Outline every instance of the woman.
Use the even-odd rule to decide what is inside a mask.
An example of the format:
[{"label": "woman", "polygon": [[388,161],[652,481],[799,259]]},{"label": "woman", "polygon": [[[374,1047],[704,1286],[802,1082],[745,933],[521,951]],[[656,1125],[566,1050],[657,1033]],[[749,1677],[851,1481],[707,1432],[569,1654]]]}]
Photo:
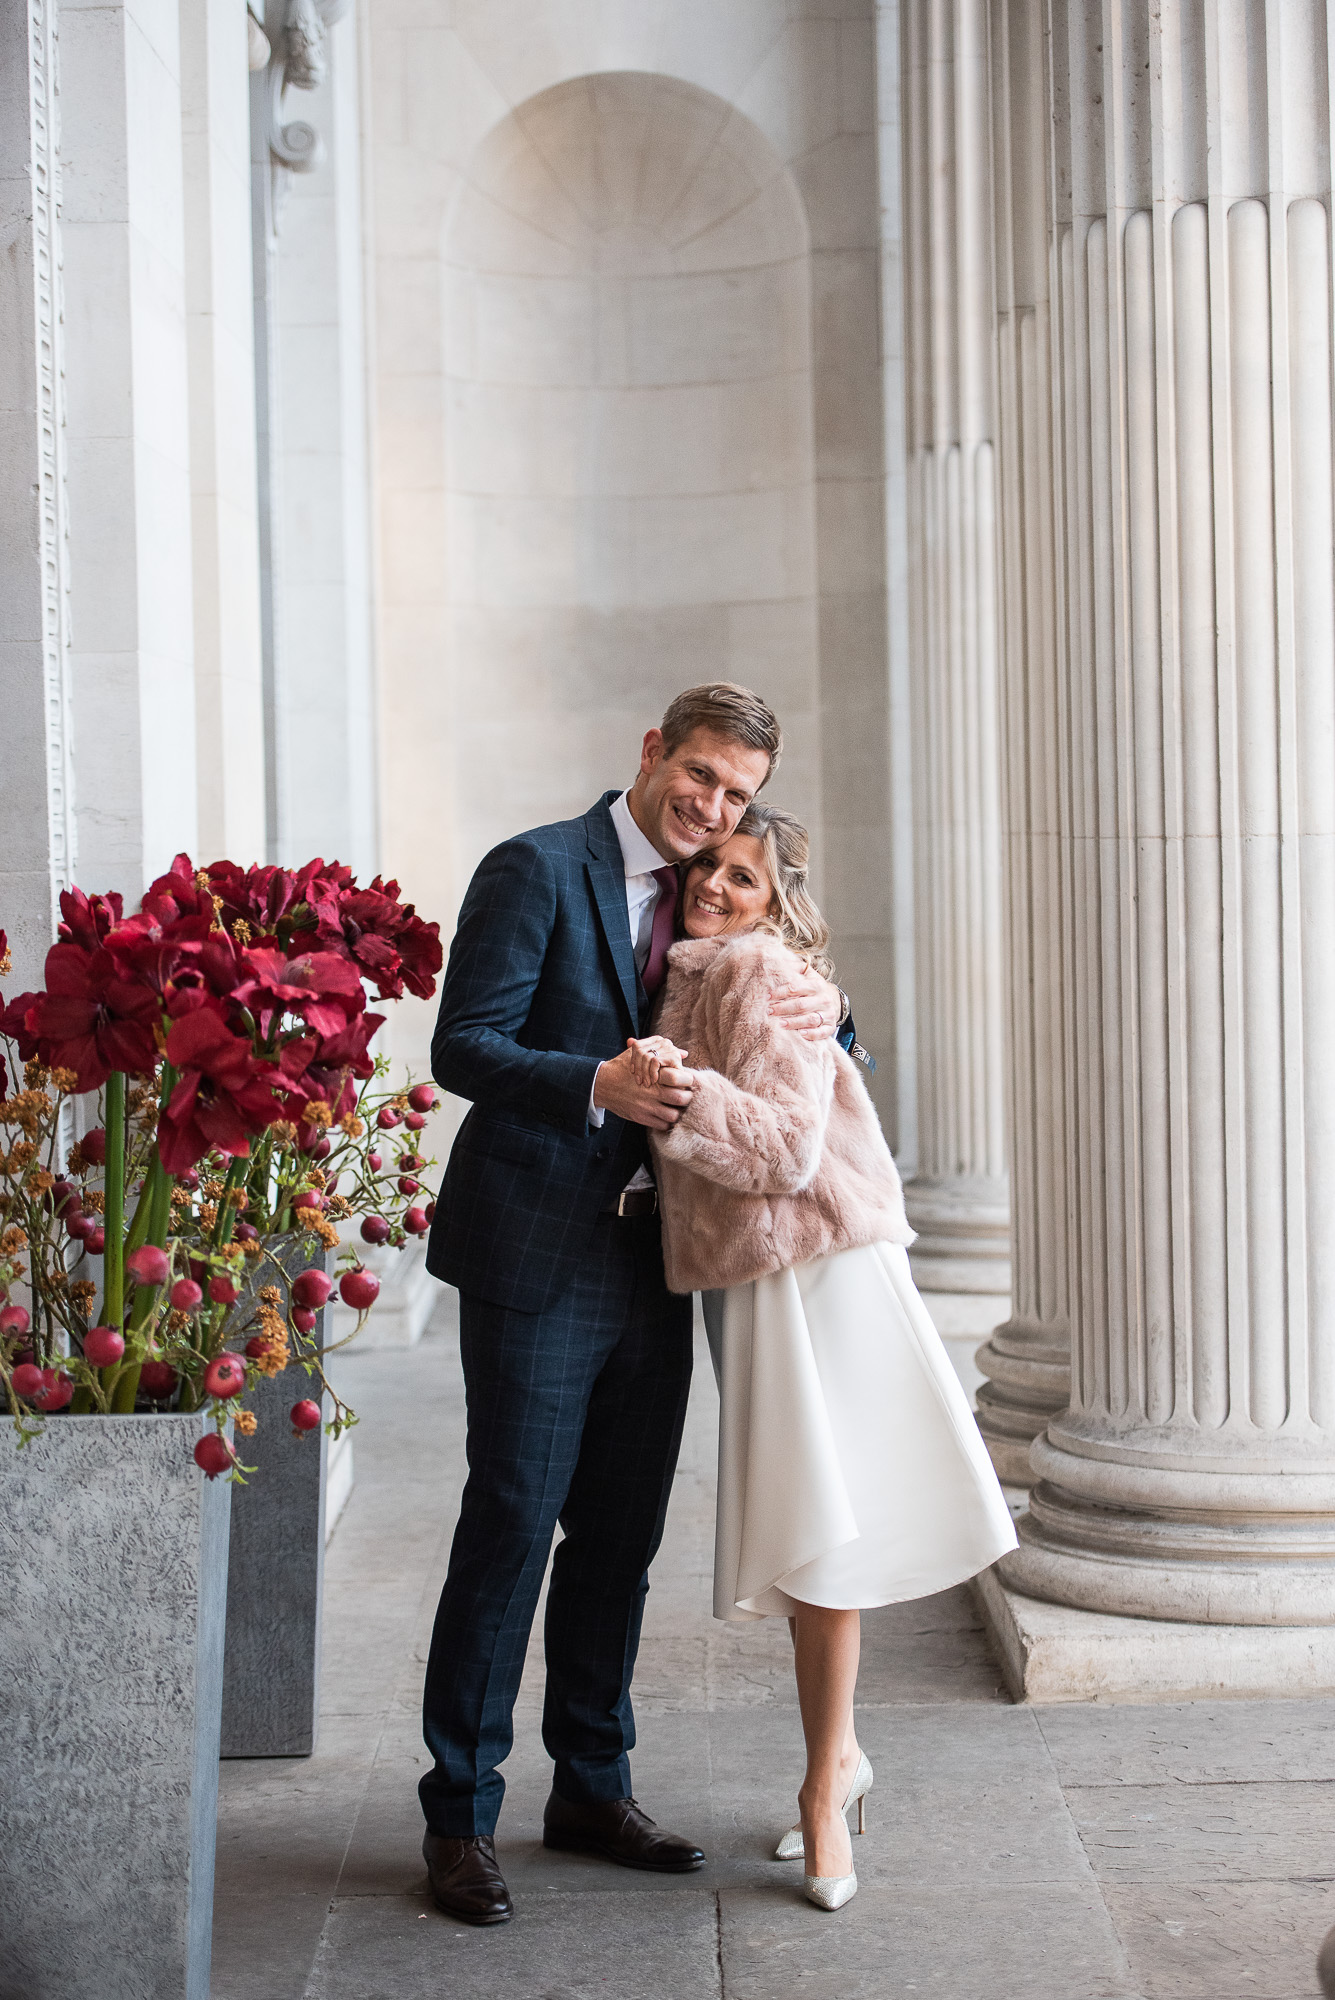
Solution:
[{"label": "woman", "polygon": [[807,1756],[797,1827],[779,1843],[779,1858],[805,1857],[808,1899],[835,1910],[857,1891],[845,1810],[858,1801],[860,1830],[872,1774],[853,1729],[861,1609],[929,1594],[969,1578],[1016,1544],[1012,1521],[958,1381],[911,1279],[905,1246],[912,1240],[897,1173],[856,1064],[832,1042],[810,1044],[769,1018],[770,995],[792,980],[794,955],[828,975],[827,928],[807,890],[808,839],[799,822],[777,808],[752,804],[728,841],[688,864],[682,888],[682,940],[672,947],[655,1035],[630,1044],[642,1080],[690,1063],[691,1103],[672,1131],[653,1134],[668,1285],[676,1292],[727,1288],[706,1301],[722,1391],[714,1611],[721,1620],[789,1617]]}]

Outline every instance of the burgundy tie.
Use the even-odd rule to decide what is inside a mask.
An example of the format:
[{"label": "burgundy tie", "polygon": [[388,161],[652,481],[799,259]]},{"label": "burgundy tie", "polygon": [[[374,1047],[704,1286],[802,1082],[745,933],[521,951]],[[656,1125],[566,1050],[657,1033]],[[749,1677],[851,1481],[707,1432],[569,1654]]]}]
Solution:
[{"label": "burgundy tie", "polygon": [[660,885],[660,892],[654,910],[648,957],[642,975],[642,982],[646,993],[651,999],[661,986],[667,969],[667,953],[673,941],[678,885],[676,869],[670,865],[652,871],[654,878]]}]

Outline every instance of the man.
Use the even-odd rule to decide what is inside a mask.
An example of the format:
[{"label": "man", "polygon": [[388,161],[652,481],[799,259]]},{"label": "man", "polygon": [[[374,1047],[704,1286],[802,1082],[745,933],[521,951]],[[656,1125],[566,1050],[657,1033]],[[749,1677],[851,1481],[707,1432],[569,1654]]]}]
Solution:
[{"label": "man", "polygon": [[[436,1762],[420,1784],[431,1887],[440,1907],[471,1923],[505,1922],[513,1908],[492,1846],[526,1645],[556,1525],[562,1526],[547,1603],[544,1742],[556,1769],[544,1816],[545,1845],[596,1853],[627,1866],[678,1873],[702,1866],[705,1857],[690,1841],[661,1832],[632,1800],[628,1753],[635,1743],[630,1691],[650,1564],[659,1544],[684,1421],[691,1366],[691,1301],[666,1291],[646,1131],[671,1127],[689,1101],[689,1073],[669,1070],[652,1089],[635,1083],[624,1044],[645,1029],[673,934],[678,864],[729,833],[778,763],[782,738],[774,714],[751,692],[726,682],[688,690],[644,738],[640,774],[627,794],[608,793],[586,815],[514,837],[484,858],[465,897],[447,968],[432,1052],[435,1080],[474,1105],[457,1135],[437,1204],[427,1266],[460,1290],[461,1353],[467,1393],[469,1474],[433,1634],[424,1699],[424,1736]],[[830,1034],[842,1013],[839,991],[808,973],[774,1008],[799,1033]]]}]

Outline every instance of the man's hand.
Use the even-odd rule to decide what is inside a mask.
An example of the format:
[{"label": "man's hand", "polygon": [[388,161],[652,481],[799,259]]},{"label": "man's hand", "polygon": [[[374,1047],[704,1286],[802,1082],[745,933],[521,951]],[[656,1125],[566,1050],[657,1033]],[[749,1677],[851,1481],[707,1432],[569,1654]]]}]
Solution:
[{"label": "man's hand", "polygon": [[839,989],[808,968],[787,987],[775,995],[769,1014],[811,1042],[822,1042],[837,1030],[843,1001]]},{"label": "man's hand", "polygon": [[628,1039],[627,1046],[635,1079],[641,1085],[652,1086],[658,1083],[663,1070],[686,1067],[689,1051],[677,1048],[668,1037],[656,1036]]},{"label": "man's hand", "polygon": [[690,1105],[693,1079],[690,1071],[676,1066],[660,1066],[657,1081],[651,1085],[639,1083],[635,1074],[635,1051],[629,1047],[620,1056],[601,1064],[595,1076],[593,1095],[595,1108],[612,1112],[624,1119],[654,1130],[668,1130],[678,1121],[683,1110]]}]

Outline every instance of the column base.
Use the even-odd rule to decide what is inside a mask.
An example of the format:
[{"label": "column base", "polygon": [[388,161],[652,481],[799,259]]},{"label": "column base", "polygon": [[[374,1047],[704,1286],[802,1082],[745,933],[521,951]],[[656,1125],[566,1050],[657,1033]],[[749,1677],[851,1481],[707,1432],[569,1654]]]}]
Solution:
[{"label": "column base", "polygon": [[1052,1418],[1068,1406],[1070,1386],[1069,1337],[1064,1323],[1036,1322],[1017,1318],[996,1326],[989,1340],[978,1349],[975,1363],[985,1379],[977,1394],[978,1424],[998,1475],[1005,1485],[1031,1486],[1030,1445]]},{"label": "column base", "polygon": [[1033,1705],[1068,1702],[1144,1703],[1218,1697],[1302,1697],[1335,1693],[1335,1627],[1226,1625],[1173,1622],[1092,1612],[1036,1600],[1017,1591],[993,1568],[973,1579],[973,1591],[1013,1699]]},{"label": "column base", "polygon": [[924,1293],[1009,1295],[1011,1289],[1008,1186],[1005,1180],[986,1176],[955,1176],[938,1178],[916,1177],[904,1186],[906,1213],[918,1236],[908,1253],[915,1282]]}]

